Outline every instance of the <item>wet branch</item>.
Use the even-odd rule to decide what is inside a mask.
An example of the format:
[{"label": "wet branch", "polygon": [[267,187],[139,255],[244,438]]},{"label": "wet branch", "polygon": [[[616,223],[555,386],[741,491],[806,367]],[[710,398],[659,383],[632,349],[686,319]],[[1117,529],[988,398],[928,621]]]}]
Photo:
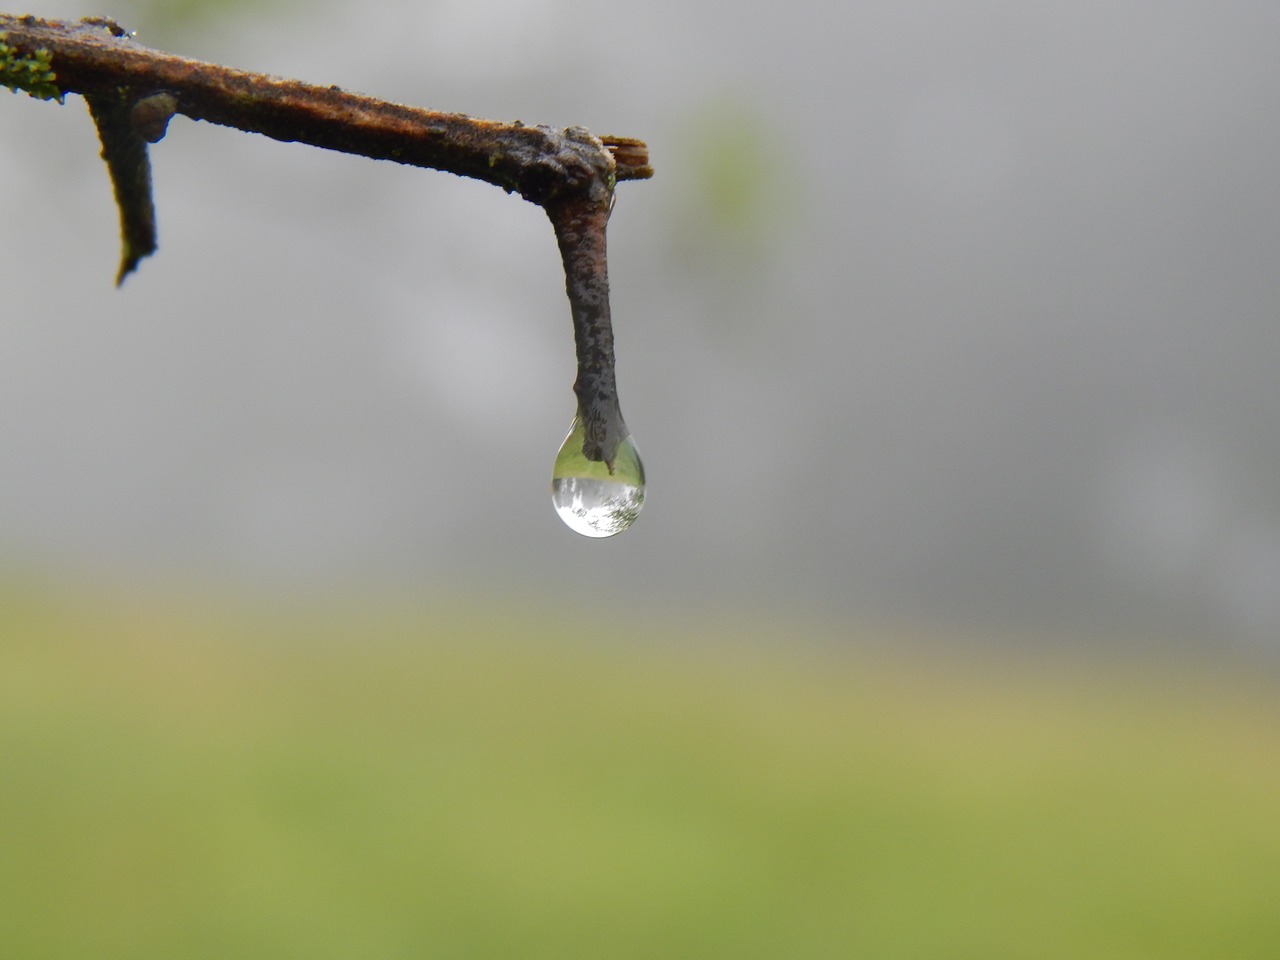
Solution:
[{"label": "wet branch", "polygon": [[176,56],[144,47],[114,22],[100,17],[73,22],[0,14],[0,83],[44,99],[62,100],[68,92],[84,95],[98,128],[122,217],[123,251],[120,280],[156,246],[146,144],[162,138],[167,121],[174,113],[288,141],[453,173],[492,183],[544,207],[558,199],[611,193],[615,181],[651,177],[646,144],[626,137],[596,137],[580,126],[565,129],[490,121],[408,106],[343,91],[335,86],[318,86]]},{"label": "wet branch", "polygon": [[157,246],[147,146],[160,140],[175,114],[328,149],[444,171],[489,182],[542,206],[552,221],[564,263],[578,358],[578,377],[574,387],[584,431],[583,453],[587,460],[606,463],[612,474],[618,447],[629,436],[618,405],[608,293],[605,233],[617,181],[651,177],[647,148],[641,140],[617,137],[598,138],[582,127],[557,128],[490,121],[402,105],[343,91],[183,58],[143,47],[115,22],[102,17],[70,22],[0,14],[0,84],[41,99],[63,100],[68,92],[84,95],[99,135],[121,217],[122,253],[117,285]]}]

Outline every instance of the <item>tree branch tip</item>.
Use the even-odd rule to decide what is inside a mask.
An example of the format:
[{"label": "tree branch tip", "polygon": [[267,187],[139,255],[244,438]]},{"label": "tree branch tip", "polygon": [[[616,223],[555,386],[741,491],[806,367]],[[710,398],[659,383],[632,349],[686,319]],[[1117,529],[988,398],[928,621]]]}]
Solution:
[{"label": "tree branch tip", "polygon": [[125,280],[130,275],[136,270],[141,258],[136,255],[130,254],[123,257],[115,279],[115,287],[118,289],[122,287]]},{"label": "tree branch tip", "polygon": [[601,141],[613,156],[616,167],[616,180],[641,179],[649,179],[655,174],[650,164],[647,145],[643,140],[614,136],[602,136]]}]

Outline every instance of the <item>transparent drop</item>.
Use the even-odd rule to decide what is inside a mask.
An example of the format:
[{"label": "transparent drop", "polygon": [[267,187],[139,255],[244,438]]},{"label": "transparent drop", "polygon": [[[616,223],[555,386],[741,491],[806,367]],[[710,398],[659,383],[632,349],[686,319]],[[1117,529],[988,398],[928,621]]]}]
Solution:
[{"label": "transparent drop", "polygon": [[583,454],[584,429],[580,419],[576,418],[556,458],[552,481],[552,503],[559,516],[570,529],[582,535],[595,538],[611,537],[629,528],[642,508],[645,494],[643,466],[633,439],[629,436],[618,446],[612,468],[604,462],[588,460]]}]

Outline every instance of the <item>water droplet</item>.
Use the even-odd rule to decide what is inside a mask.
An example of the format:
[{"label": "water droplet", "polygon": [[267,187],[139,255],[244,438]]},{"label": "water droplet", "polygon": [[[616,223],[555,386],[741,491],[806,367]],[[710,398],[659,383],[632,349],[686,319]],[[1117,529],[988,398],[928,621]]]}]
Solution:
[{"label": "water droplet", "polygon": [[634,442],[629,435],[618,445],[613,463],[588,460],[583,453],[584,430],[580,418],[575,418],[569,433],[556,458],[552,481],[552,503],[563,522],[576,533],[593,538],[611,537],[629,528],[642,508],[645,494],[643,466]]}]

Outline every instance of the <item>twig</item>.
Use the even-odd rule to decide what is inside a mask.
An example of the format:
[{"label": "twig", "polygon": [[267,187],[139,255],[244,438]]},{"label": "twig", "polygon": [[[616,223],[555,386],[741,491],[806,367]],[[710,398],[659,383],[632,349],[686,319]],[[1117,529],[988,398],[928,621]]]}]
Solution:
[{"label": "twig", "polygon": [[560,195],[588,192],[593,183],[646,178],[653,175],[643,141],[610,136],[598,139],[580,126],[563,129],[491,121],[408,106],[343,91],[175,56],[141,46],[114,22],[100,18],[71,23],[0,13],[0,40],[10,52],[4,62],[20,64],[46,63],[50,69],[38,90],[12,81],[8,73],[0,74],[4,83],[50,99],[75,92],[101,104],[116,102],[123,110],[160,93],[172,97],[174,111],[195,119],[343,152],[445,171],[490,182],[542,206]]},{"label": "twig", "polygon": [[147,145],[160,140],[175,113],[289,141],[449,172],[490,182],[544,207],[555,229],[565,268],[578,357],[577,406],[585,427],[584,456],[613,466],[617,446],[628,436],[618,407],[608,292],[605,233],[616,181],[652,177],[646,145],[638,139],[596,136],[582,127],[557,128],[491,121],[397,104],[347,92],[179,57],[144,47],[112,20],[94,17],[74,23],[0,13],[0,83],[42,99],[63,100],[67,92],[84,95],[98,129],[121,217],[123,252],[117,284],[157,247]]},{"label": "twig", "polygon": [[102,143],[102,157],[108,168],[121,221],[122,248],[121,261],[116,281],[118,287],[136,267],[141,259],[153,253],[157,248],[154,204],[151,187],[150,165],[146,147],[149,138],[142,136],[132,123],[133,115],[150,101],[164,94],[138,101],[137,110],[126,101],[86,93],[85,99]]},{"label": "twig", "polygon": [[611,208],[610,199],[573,198],[548,204],[546,209],[555,230],[565,269],[567,293],[573,317],[578,367],[574,390],[578,398],[578,414],[584,426],[583,454],[588,460],[605,462],[612,474],[617,446],[630,435],[620,412],[615,379],[615,366],[607,268],[606,227]]}]

